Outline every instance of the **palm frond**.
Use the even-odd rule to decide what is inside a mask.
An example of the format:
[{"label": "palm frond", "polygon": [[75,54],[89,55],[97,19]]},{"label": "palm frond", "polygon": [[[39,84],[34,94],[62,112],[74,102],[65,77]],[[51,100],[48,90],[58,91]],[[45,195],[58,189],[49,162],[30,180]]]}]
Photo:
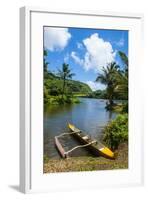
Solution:
[{"label": "palm frond", "polygon": [[120,51],[118,52],[120,57],[122,61],[126,66],[127,69],[128,67],[128,58],[125,53],[124,53]]}]

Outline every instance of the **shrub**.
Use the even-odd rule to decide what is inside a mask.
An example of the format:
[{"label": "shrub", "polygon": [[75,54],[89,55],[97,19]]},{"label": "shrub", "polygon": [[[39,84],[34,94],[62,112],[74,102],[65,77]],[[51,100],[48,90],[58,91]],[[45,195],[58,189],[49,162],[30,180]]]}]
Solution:
[{"label": "shrub", "polygon": [[71,104],[72,103],[72,99],[71,95],[65,95],[65,96],[64,100],[66,104]]},{"label": "shrub", "polygon": [[73,103],[78,104],[80,103],[80,100],[77,98],[73,98]]},{"label": "shrub", "polygon": [[103,133],[104,133],[103,139],[108,146],[112,149],[114,150],[118,148],[119,144],[124,142],[127,141],[128,141],[128,114],[120,114],[122,115],[118,115],[116,119],[111,121],[107,125],[104,129]]},{"label": "shrub", "polygon": [[128,113],[128,103],[124,103],[123,106],[122,113]]}]

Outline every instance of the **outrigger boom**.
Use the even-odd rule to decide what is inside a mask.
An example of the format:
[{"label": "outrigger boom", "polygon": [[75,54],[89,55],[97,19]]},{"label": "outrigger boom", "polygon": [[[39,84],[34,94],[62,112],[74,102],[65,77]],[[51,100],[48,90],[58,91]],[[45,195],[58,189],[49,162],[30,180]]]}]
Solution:
[{"label": "outrigger boom", "polygon": [[[55,144],[59,152],[63,158],[68,158],[70,153],[75,150],[75,149],[84,147],[88,147],[93,154],[97,156],[102,156],[107,158],[114,159],[114,154],[110,149],[106,147],[101,143],[95,140],[93,140],[88,136],[83,133],[82,132],[82,131],[77,128],[73,125],[69,123],[68,126],[71,132],[69,133],[63,133],[58,136],[55,136]],[[66,135],[72,135],[83,144],[81,145],[79,145],[71,149],[66,152],[63,147],[58,138],[63,136]]]},{"label": "outrigger boom", "polygon": [[[63,158],[67,158],[68,156],[69,151],[67,152],[66,153],[63,147],[58,138],[63,136],[66,135],[70,135],[78,132],[72,132],[70,133],[63,133],[57,136],[55,136],[55,144],[59,152]],[[72,150],[73,149],[69,150],[72,151]]]},{"label": "outrigger boom", "polygon": [[97,141],[93,141],[87,144],[83,145],[79,145],[74,147],[66,152],[60,142],[58,138],[65,135],[70,135],[75,133],[79,133],[77,132],[74,132],[70,133],[63,133],[58,136],[55,136],[55,143],[57,148],[59,152],[63,158],[68,158],[69,157],[69,153],[75,150],[76,149],[89,146],[90,145],[96,142]]}]

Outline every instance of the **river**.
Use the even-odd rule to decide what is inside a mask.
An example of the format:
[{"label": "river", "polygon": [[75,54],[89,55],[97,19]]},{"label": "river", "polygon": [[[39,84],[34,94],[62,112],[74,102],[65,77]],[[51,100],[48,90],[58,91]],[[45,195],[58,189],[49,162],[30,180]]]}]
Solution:
[{"label": "river", "polygon": [[[102,134],[102,129],[110,120],[115,118],[117,113],[106,111],[105,107],[106,103],[106,100],[95,99],[89,98],[80,98],[81,103],[72,105],[54,105],[50,106],[44,110],[44,154],[48,155],[51,158],[58,158],[60,157],[57,150],[56,149],[54,143],[54,136],[58,135],[65,132],[68,132],[67,124],[68,122],[72,123],[78,128],[84,131],[88,134],[92,136],[92,138],[94,138],[98,140],[101,138]],[[71,136],[65,136],[60,139],[66,151],[73,147],[80,144]],[[89,155],[89,153],[86,149],[82,148],[73,152],[72,156],[84,156]]]}]

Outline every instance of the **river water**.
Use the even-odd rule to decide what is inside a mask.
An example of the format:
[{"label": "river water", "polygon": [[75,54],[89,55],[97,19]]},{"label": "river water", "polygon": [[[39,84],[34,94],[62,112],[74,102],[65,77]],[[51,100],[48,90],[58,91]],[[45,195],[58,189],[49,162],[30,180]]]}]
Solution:
[{"label": "river water", "polygon": [[[67,127],[67,123],[69,122],[73,124],[78,128],[90,135],[94,138],[98,140],[101,138],[102,134],[102,130],[105,125],[112,119],[116,118],[116,113],[108,111],[105,110],[106,100],[95,99],[89,98],[80,98],[81,103],[72,105],[54,105],[50,106],[44,110],[44,154],[48,155],[51,158],[59,158],[60,156],[54,144],[54,136],[58,135],[65,132],[69,132],[68,128]],[[77,145],[79,145],[78,141],[77,141],[71,136],[64,136],[60,138],[60,140],[66,151]],[[72,154],[72,156],[84,156],[89,155],[89,153],[86,149],[82,148],[75,150]]]}]

